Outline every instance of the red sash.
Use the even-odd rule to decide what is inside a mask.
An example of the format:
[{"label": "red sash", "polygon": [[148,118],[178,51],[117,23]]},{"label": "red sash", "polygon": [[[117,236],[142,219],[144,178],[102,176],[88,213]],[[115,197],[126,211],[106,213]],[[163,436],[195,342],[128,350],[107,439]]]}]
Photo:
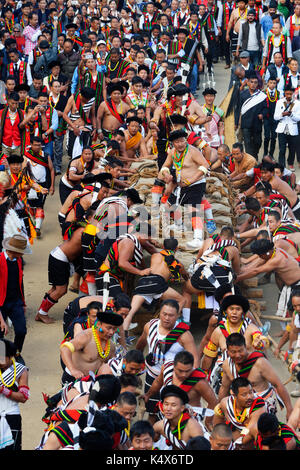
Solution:
[{"label": "red sash", "polygon": [[46,168],[49,168],[48,162],[45,161],[43,157],[43,155],[35,155],[33,154],[31,149],[25,149],[25,151],[24,155],[29,159],[35,163],[41,165]]},{"label": "red sash", "polygon": [[181,389],[188,393],[200,380],[205,379],[207,378],[206,373],[200,368],[196,368],[198,369],[194,369],[190,376],[186,379],[184,381],[180,386]]},{"label": "red sash", "polygon": [[[26,72],[26,65],[24,61],[21,61],[20,64],[18,71],[19,71],[19,84],[21,84],[25,83],[26,79],[25,70]],[[10,75],[14,76],[14,63],[11,62],[8,66],[9,71],[9,75]]]},{"label": "red sash", "polygon": [[124,122],[121,116],[118,112],[116,108],[116,107],[115,103],[111,100],[110,100],[105,101],[105,102],[109,110],[114,117],[115,117],[123,126]]}]

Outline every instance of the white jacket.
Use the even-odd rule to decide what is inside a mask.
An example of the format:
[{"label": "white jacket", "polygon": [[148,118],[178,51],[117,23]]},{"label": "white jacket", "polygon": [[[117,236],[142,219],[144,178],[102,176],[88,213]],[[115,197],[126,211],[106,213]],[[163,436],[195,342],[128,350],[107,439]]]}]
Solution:
[{"label": "white jacket", "polygon": [[295,100],[292,108],[292,112],[290,116],[282,116],[282,114],[286,108],[287,102],[285,98],[282,98],[277,101],[274,114],[274,119],[279,122],[276,129],[276,133],[284,133],[286,126],[288,126],[289,133],[293,136],[298,134],[298,129],[297,122],[300,121],[300,101]]}]

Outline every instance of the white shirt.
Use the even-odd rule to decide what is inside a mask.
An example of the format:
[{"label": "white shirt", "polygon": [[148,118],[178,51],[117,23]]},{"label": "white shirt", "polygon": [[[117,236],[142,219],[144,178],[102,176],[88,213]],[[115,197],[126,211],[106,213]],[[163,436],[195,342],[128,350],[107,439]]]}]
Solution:
[{"label": "white shirt", "polygon": [[276,133],[287,133],[287,129],[289,134],[293,136],[298,135],[298,128],[297,124],[300,120],[300,102],[297,100],[294,101],[292,109],[292,112],[290,116],[282,116],[282,114],[285,110],[287,106],[287,102],[285,98],[282,98],[277,101],[274,114],[274,119],[279,122],[276,129]]}]

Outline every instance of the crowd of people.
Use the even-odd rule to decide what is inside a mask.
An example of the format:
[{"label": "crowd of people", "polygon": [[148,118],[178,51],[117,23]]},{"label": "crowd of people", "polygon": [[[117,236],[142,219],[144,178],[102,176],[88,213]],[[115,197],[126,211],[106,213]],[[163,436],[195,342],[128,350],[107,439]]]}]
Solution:
[{"label": "crowd of people", "polygon": [[[35,448],[39,450],[300,450],[300,399],[293,404],[291,397],[300,397],[300,390],[289,393],[270,361],[270,323],[262,324],[241,290],[244,280],[259,276],[259,285],[270,283],[275,273],[274,297],[280,292],[276,314],[283,330],[274,354],[279,358],[285,346],[292,374],[297,375],[300,364],[300,198],[300,182],[296,182],[295,157],[300,168],[299,101],[300,0],[220,0],[139,2],[135,0],[30,0],[0,0],[0,286],[0,450],[22,450],[22,404],[30,400],[30,367],[22,351],[27,334],[23,255],[34,252],[36,243],[43,243],[48,256],[49,289],[35,308],[34,320],[47,329],[56,320],[48,313],[58,301],[62,312],[60,353],[61,381],[54,396],[44,395],[46,411],[41,419],[48,426]],[[232,223],[218,227],[206,189],[207,179],[212,174],[232,190]],[[139,180],[139,164],[152,163],[157,170],[148,200],[134,186]],[[62,240],[55,248],[49,247],[43,226],[46,213],[57,214],[56,230]],[[200,342],[196,338],[197,319],[190,321],[195,299],[210,316]],[[214,69],[218,62],[228,82],[227,105],[218,97]],[[149,320],[142,325],[142,333],[136,338],[131,332],[141,323],[140,310],[147,311]],[[189,267],[179,259],[182,248],[197,256]],[[78,295],[67,306],[63,299],[68,290]],[[161,238],[160,223],[169,228]],[[58,187],[59,206],[53,196]],[[4,337],[14,331],[13,342]],[[244,248],[253,254],[246,258]]]}]

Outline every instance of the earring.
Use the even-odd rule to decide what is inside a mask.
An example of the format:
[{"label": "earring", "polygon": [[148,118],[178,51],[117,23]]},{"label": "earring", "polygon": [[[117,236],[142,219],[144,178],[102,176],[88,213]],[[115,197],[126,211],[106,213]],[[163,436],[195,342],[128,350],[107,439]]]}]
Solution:
[{"label": "earring", "polygon": [[100,326],[99,332],[103,332],[103,330]]}]

